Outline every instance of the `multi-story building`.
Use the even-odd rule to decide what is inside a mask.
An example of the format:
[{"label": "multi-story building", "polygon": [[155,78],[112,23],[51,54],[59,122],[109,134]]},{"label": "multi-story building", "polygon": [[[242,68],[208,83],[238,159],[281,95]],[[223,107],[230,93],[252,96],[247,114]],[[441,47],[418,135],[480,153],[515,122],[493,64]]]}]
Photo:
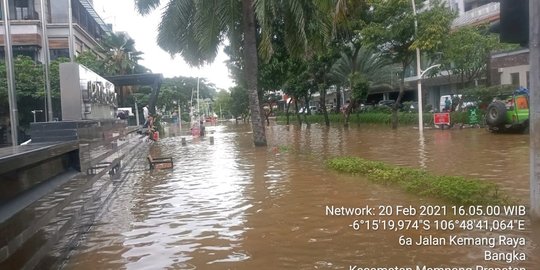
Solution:
[{"label": "multi-story building", "polygon": [[[529,50],[526,48],[521,48],[514,51],[494,53],[486,62],[487,70],[486,77],[478,81],[489,85],[508,85],[521,86],[529,88]],[[499,1],[487,0],[447,0],[448,6],[457,11],[459,15],[453,22],[452,27],[455,28],[468,25],[489,24],[500,20],[500,6]],[[454,93],[456,89],[457,85],[450,80],[438,77],[425,80],[426,92],[427,97],[426,102],[436,108],[439,103],[440,96]],[[410,90],[409,94],[414,93],[415,89],[415,78],[411,77],[407,79],[411,82],[408,86]],[[442,77],[449,76],[443,72]],[[476,84],[479,82],[469,82]]]},{"label": "multi-story building", "polygon": [[[482,84],[495,85],[508,84],[518,86],[529,87],[529,58],[528,49],[520,49],[515,51],[493,54],[487,62],[487,77],[482,78],[469,84]],[[500,20],[500,4],[498,0],[445,0],[448,7],[456,12],[459,16],[452,22],[452,28],[473,25],[490,24]],[[459,79],[453,77],[448,71],[442,71],[438,76],[430,78],[424,78],[422,84],[425,104],[429,104],[434,108],[438,108],[441,96],[445,95],[454,94],[457,90]],[[402,101],[417,101],[416,64],[414,63],[404,71],[406,76],[405,83],[405,94]],[[367,101],[369,103],[375,103],[383,99],[396,99],[398,95],[398,89],[379,88],[371,91]],[[346,89],[338,96],[335,87],[327,90],[327,105],[333,106],[339,103],[340,98],[343,102],[349,98],[350,94]],[[317,93],[313,95],[312,103],[318,106],[319,94]],[[423,66],[430,66],[426,63],[428,59],[422,58]],[[400,79],[396,75],[395,82]]]},{"label": "multi-story building", "polygon": [[[487,76],[469,84],[477,84],[484,83],[490,85],[511,85],[529,87],[529,70],[528,49],[521,49],[510,52],[494,53],[487,62]],[[456,28],[471,25],[490,24],[500,20],[500,6],[499,1],[487,0],[446,0],[449,7],[457,12],[458,16],[452,23],[452,28]],[[443,71],[438,77],[423,79],[423,87],[426,104],[430,104],[437,109],[441,96],[455,93],[458,86],[457,80],[453,79],[450,73]],[[416,83],[416,72],[414,66],[410,69],[405,71],[407,75],[406,82],[406,90],[404,100],[417,100]],[[371,99],[391,99],[397,96],[397,92],[381,92],[374,95]]]},{"label": "multi-story building", "polygon": [[[51,61],[61,56],[69,57],[69,52],[68,1],[72,2],[72,13],[73,31],[75,55],[86,50],[95,50],[99,45],[100,39],[107,33],[111,31],[111,27],[103,21],[94,9],[91,0],[9,0],[10,19],[13,49],[15,55],[27,55],[38,61],[43,61],[41,50],[42,31],[40,19],[41,11],[41,1],[45,1],[46,11],[48,39]],[[4,45],[3,41],[4,35],[3,20],[0,24],[0,57],[4,58]]]},{"label": "multi-story building", "polygon": [[[445,0],[448,7],[456,12],[458,16],[452,23],[452,28],[456,28],[469,25],[489,24],[498,21],[500,17],[500,5],[498,0]],[[423,79],[423,90],[426,104],[431,104],[433,108],[438,107],[440,97],[444,95],[451,94],[456,90],[458,79],[453,77],[447,72],[442,71],[438,77]],[[486,82],[491,83],[498,82],[505,83],[510,80],[510,74],[507,72],[516,73],[516,68],[507,66],[515,64],[517,60],[505,61],[506,54],[495,55],[493,59],[500,59],[490,67],[497,72],[490,71],[490,78],[484,78],[480,81],[474,83],[481,83]],[[404,71],[406,76],[405,83],[406,90],[402,101],[412,101],[417,100],[416,69],[416,63],[411,66]],[[384,99],[396,99],[398,95],[397,89],[390,90],[386,88],[372,90],[368,98],[368,103],[374,103]],[[520,80],[525,78],[525,68],[529,66],[523,66],[522,60],[517,68],[520,72],[519,76]],[[328,101],[335,104],[338,97],[335,96],[335,92],[330,89]],[[347,100],[349,95],[346,90],[342,95],[342,100]],[[423,66],[426,66],[428,59],[422,58]],[[517,84],[516,79],[517,74],[513,74],[514,82],[512,83]],[[499,76],[503,79],[498,79],[492,78]],[[396,75],[395,82],[400,79]],[[519,60],[525,59],[520,56]],[[429,0],[426,0],[427,4],[429,5]],[[502,74],[495,74],[500,71]]]},{"label": "multi-story building", "polygon": [[[457,12],[458,16],[452,23],[452,28],[474,25],[487,24],[493,23],[499,20],[500,16],[500,5],[498,1],[488,0],[446,0],[449,7]],[[458,86],[458,78],[452,78],[452,75],[444,71],[438,77],[425,79],[423,80],[425,99],[426,104],[430,104],[434,108],[438,108],[439,106],[441,96],[455,93]],[[416,100],[416,77],[411,77],[406,79],[409,81],[408,88],[415,98],[412,99]],[[469,83],[478,85],[478,84],[487,82],[487,78],[480,78],[482,79]]]},{"label": "multi-story building", "polygon": [[[40,18],[41,12],[41,1],[44,1],[45,11],[47,24],[48,42],[51,60],[61,57],[69,57],[69,8],[68,1],[72,3],[72,23],[75,55],[86,50],[91,50],[98,54],[99,42],[111,29],[110,25],[105,24],[95,11],[91,0],[9,0],[8,4],[10,13],[11,37],[14,55],[26,55],[39,62],[44,62],[42,50],[42,27]],[[9,107],[0,105],[0,145],[9,144]],[[2,62],[5,56],[4,43],[4,22],[0,13],[0,58]],[[0,100],[1,104],[7,104],[7,100]]]}]

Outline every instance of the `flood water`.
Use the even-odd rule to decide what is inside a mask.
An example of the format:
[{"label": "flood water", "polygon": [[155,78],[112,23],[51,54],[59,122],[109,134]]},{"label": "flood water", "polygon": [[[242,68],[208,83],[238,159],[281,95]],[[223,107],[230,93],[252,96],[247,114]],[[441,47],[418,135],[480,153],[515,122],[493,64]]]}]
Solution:
[{"label": "flood water", "polygon": [[[527,135],[506,135],[492,134],[483,129],[443,130],[425,130],[423,139],[419,138],[418,131],[410,127],[402,127],[395,131],[386,126],[353,126],[348,129],[337,126],[327,128],[319,125],[295,126],[273,125],[267,129],[269,147],[253,148],[250,126],[230,124],[206,128],[214,131],[215,144],[209,144],[209,138],[187,138],[187,146],[182,146],[180,136],[163,138],[152,146],[150,151],[155,156],[172,156],[175,164],[173,170],[134,171],[110,205],[103,209],[102,214],[66,263],[65,269],[358,269],[353,267],[448,267],[522,267],[529,270],[540,269],[539,229],[523,216],[512,217],[498,216],[479,218],[491,222],[516,219],[524,220],[524,227],[500,231],[412,229],[406,230],[383,230],[353,229],[354,219],[381,219],[377,206],[397,206],[448,205],[443,202],[408,193],[397,187],[371,183],[363,177],[338,174],[325,168],[324,161],[330,157],[348,155],[400,165],[425,169],[435,174],[469,176],[499,184],[512,199],[524,205],[529,205],[529,141]],[[482,244],[459,246],[455,244],[411,246],[398,244],[400,235],[417,239],[421,235],[431,235],[447,239],[457,236],[526,238],[526,242],[512,247],[497,242],[494,248]],[[377,207],[373,216],[347,216],[327,215],[327,206],[344,207]],[[485,259],[485,250],[508,253],[514,251],[524,254],[524,258]],[[399,216],[390,219],[424,219],[433,222],[437,219],[468,219],[450,215],[446,216],[410,217]]]}]

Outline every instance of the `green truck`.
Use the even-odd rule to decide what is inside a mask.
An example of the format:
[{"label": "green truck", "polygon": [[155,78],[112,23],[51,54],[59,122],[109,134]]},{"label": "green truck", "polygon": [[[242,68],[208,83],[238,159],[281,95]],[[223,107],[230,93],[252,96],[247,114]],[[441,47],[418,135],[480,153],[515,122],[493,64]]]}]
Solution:
[{"label": "green truck", "polygon": [[529,94],[527,89],[523,88],[518,88],[512,95],[502,96],[497,98],[488,105],[485,120],[489,130],[493,132],[528,132],[529,126]]}]

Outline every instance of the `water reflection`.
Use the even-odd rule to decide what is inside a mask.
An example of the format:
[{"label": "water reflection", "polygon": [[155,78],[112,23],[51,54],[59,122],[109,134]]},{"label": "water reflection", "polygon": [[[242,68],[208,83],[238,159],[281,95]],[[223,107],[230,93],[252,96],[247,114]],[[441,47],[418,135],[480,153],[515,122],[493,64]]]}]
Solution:
[{"label": "water reflection", "polygon": [[419,159],[418,157],[420,168],[422,169],[426,169],[427,155],[427,153],[425,147],[426,147],[425,142],[424,132],[423,130],[419,130],[419,137],[418,141],[419,143],[418,147]]},{"label": "water reflection", "polygon": [[[351,229],[352,217],[325,216],[326,205],[357,207],[368,205],[407,205],[438,204],[442,203],[406,193],[396,188],[375,184],[361,178],[337,174],[325,169],[324,160],[335,155],[353,155],[400,165],[424,168],[436,174],[473,176],[498,183],[516,199],[528,204],[528,136],[497,136],[480,129],[458,130],[427,130],[419,136],[418,130],[404,128],[394,131],[386,127],[366,126],[359,128],[326,127],[314,124],[310,126],[271,126],[268,131],[269,148],[253,148],[249,125],[208,127],[209,131],[215,130],[215,145],[210,145],[208,138],[189,138],[187,146],[181,146],[180,137],[165,138],[151,148],[152,155],[174,157],[175,165],[173,170],[134,172],[115,200],[104,212],[67,264],[68,269],[304,269],[348,269],[348,265],[379,266],[406,266],[414,264],[434,266],[473,265],[480,263],[493,266],[505,266],[500,262],[484,262],[482,256],[486,247],[402,247],[396,242],[400,234],[416,237],[425,232],[357,231]],[[530,241],[518,250],[527,253],[528,260],[518,264],[535,270],[540,264],[537,242]],[[528,225],[527,230],[509,234],[529,238],[536,227]],[[435,232],[436,236],[449,237],[450,232]]]}]

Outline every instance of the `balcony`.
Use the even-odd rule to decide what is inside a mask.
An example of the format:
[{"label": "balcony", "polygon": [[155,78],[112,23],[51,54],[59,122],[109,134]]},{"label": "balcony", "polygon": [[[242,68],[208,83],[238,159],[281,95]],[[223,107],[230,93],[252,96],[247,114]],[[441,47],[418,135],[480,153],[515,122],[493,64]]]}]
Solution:
[{"label": "balcony", "polygon": [[467,11],[462,15],[455,19],[452,24],[452,28],[455,28],[468,25],[475,25],[484,23],[488,23],[499,19],[500,13],[500,3],[496,2],[490,3],[471,10]]}]

